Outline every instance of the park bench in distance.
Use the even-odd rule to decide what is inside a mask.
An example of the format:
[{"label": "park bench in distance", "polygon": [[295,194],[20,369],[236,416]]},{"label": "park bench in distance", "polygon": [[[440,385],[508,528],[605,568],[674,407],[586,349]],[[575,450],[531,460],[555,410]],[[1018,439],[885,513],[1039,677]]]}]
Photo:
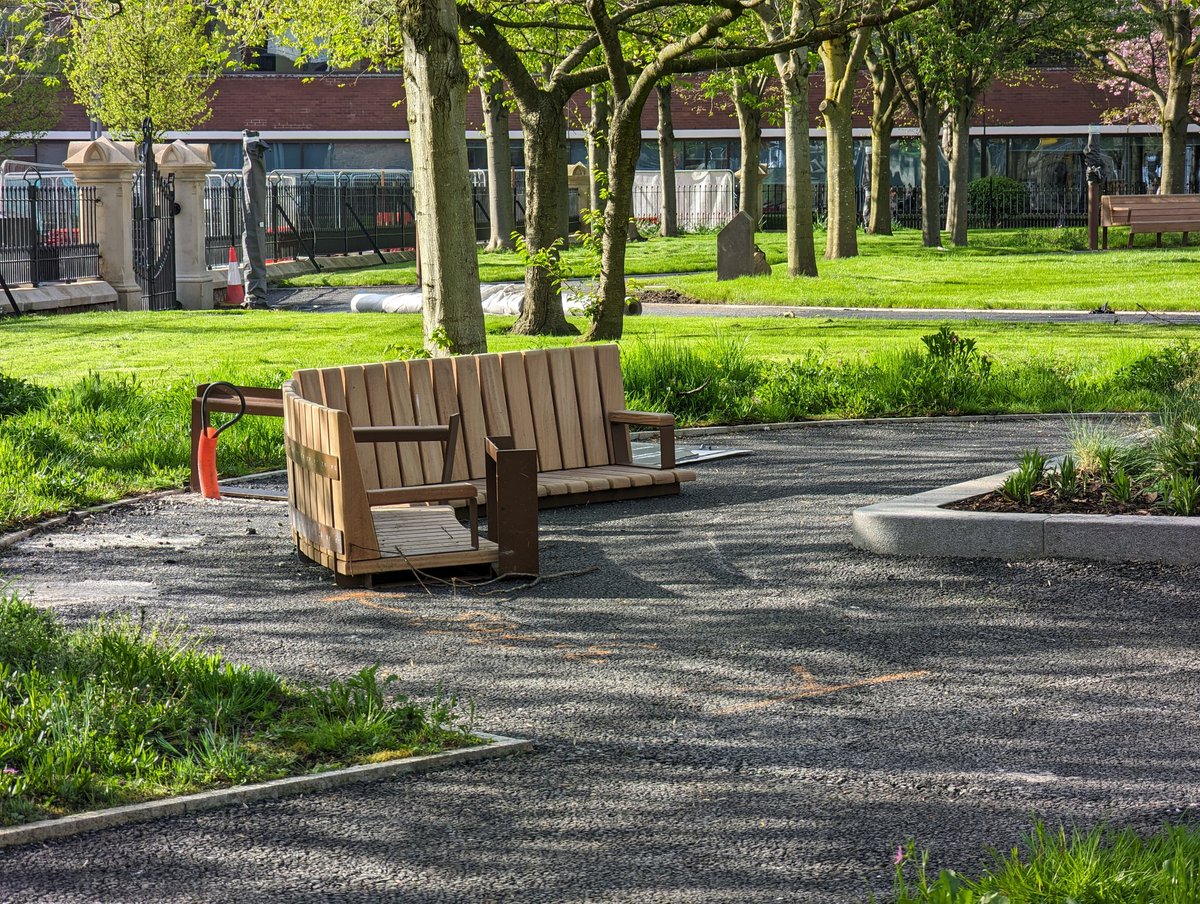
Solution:
[{"label": "park bench in distance", "polygon": [[[609,344],[302,370],[293,375],[300,397],[347,413],[353,428],[448,425],[450,415],[459,414],[462,427],[455,451],[451,480],[475,485],[479,501],[486,500],[487,436],[511,436],[515,448],[536,449],[538,503],[544,507],[673,494],[696,473],[674,468],[674,416],[667,414],[626,411],[618,346]],[[381,441],[358,451],[365,490],[413,487],[442,481],[443,459],[436,449]],[[632,464],[630,426],[658,429],[660,437],[660,468]]]},{"label": "park bench in distance", "polygon": [[1101,200],[1101,225],[1103,229],[1103,248],[1108,249],[1108,228],[1122,226],[1129,228],[1128,246],[1133,247],[1135,234],[1155,234],[1157,247],[1162,247],[1162,233],[1181,232],[1183,244],[1187,246],[1189,233],[1193,231],[1200,231],[1200,196],[1192,195],[1104,195]]}]

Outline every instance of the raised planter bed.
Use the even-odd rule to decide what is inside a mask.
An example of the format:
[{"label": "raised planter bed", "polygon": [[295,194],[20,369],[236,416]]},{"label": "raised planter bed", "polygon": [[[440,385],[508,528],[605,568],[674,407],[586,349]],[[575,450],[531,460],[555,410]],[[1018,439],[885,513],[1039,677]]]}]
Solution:
[{"label": "raised planter bed", "polygon": [[872,552],[900,556],[978,557],[1017,560],[1057,558],[1200,564],[1200,518],[1143,515],[1065,514],[977,511],[946,507],[997,491],[1010,471],[860,508],[852,514],[853,545]]}]

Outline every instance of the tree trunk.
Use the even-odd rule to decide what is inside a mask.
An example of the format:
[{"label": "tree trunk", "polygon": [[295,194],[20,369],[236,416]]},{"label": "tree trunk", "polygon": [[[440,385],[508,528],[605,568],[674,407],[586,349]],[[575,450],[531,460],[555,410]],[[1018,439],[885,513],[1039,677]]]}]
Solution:
[{"label": "tree trunk", "polygon": [[924,246],[934,248],[941,247],[940,218],[940,197],[941,193],[939,176],[940,164],[939,152],[941,121],[940,113],[934,103],[928,101],[919,113],[921,182],[922,190],[921,204],[922,236]]},{"label": "tree trunk", "polygon": [[674,158],[674,137],[671,106],[672,96],[672,86],[668,83],[657,85],[658,109],[658,141],[660,164],[660,234],[665,237],[674,237],[678,235],[677,211],[676,176]]},{"label": "tree trunk", "polygon": [[464,135],[466,128],[465,106],[469,80],[460,54],[458,17],[454,0],[424,0],[405,6],[402,20],[407,111],[412,145],[414,206],[421,248],[424,338],[426,348],[434,355],[486,353],[486,336],[481,304],[471,185]]},{"label": "tree trunk", "polygon": [[761,127],[762,114],[760,93],[757,84],[748,84],[735,77],[733,93],[739,128],[741,151],[741,165],[738,177],[740,193],[739,210],[748,214],[756,230],[760,227],[762,215],[762,177],[760,167],[762,132]]},{"label": "tree trunk", "polygon": [[1162,139],[1162,169],[1159,194],[1176,194],[1184,192],[1186,183],[1185,160],[1188,127],[1191,120],[1189,111],[1193,89],[1192,82],[1194,65],[1177,65],[1172,67],[1166,102],[1161,111]]},{"label": "tree trunk", "polygon": [[637,163],[640,153],[640,122],[641,106],[634,109],[617,109],[612,117],[609,135],[609,192],[604,211],[599,290],[599,307],[585,340],[590,341],[619,339],[623,331],[623,321],[627,295],[624,270],[628,235],[628,225],[632,212],[632,192]]},{"label": "tree trunk", "polygon": [[953,244],[960,247],[966,246],[968,241],[968,190],[969,178],[971,101],[958,101],[950,116],[949,190],[946,219],[946,229]]},{"label": "tree trunk", "polygon": [[515,215],[512,185],[511,148],[509,132],[509,112],[505,103],[503,82],[485,65],[481,74],[480,94],[483,107],[487,152],[490,235],[485,251],[491,252],[512,250]]},{"label": "tree trunk", "polygon": [[872,84],[871,151],[869,191],[870,195],[870,206],[866,232],[876,235],[892,235],[891,170],[891,145],[899,90],[894,73],[886,66],[874,61],[871,65]]},{"label": "tree trunk", "polygon": [[788,272],[791,277],[807,276],[815,278],[818,274],[814,240],[813,215],[813,196],[811,170],[809,126],[809,65],[806,47],[775,58],[780,74],[784,97],[786,223]]},{"label": "tree trunk", "polygon": [[610,115],[607,90],[606,86],[600,85],[591,89],[591,102],[590,106],[591,120],[588,132],[588,147],[590,178],[590,194],[589,205],[592,210],[603,210],[603,202],[601,195],[602,181],[599,174],[606,176],[609,166],[608,141],[608,126]]},{"label": "tree trunk", "polygon": [[[559,255],[556,244],[567,232],[569,220],[566,127],[564,108],[552,98],[544,98],[537,108],[521,108],[526,173],[525,243],[531,255],[545,249],[556,263]],[[544,267],[531,265],[526,268],[525,295],[521,314],[512,329],[513,333],[528,335],[574,335],[579,331],[567,321],[563,311],[560,288],[555,282],[554,275]]]},{"label": "tree trunk", "polygon": [[852,129],[853,91],[859,65],[865,53],[865,35],[861,32],[855,35],[838,38],[823,42],[819,49],[825,76],[825,97],[820,107],[826,127],[828,229],[825,256],[830,259],[857,256],[857,207],[853,160],[853,138]]}]

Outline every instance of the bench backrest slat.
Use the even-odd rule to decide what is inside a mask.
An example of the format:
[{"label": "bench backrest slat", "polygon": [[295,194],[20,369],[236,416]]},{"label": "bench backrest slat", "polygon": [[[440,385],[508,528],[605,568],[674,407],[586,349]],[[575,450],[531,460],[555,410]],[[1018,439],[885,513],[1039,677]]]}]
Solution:
[{"label": "bench backrest slat", "polygon": [[547,349],[547,358],[551,376],[552,390],[558,434],[562,467],[569,469],[581,468],[586,465],[578,397],[571,351],[567,348]]},{"label": "bench backrest slat", "polygon": [[[599,466],[628,460],[628,436],[617,435],[624,448],[614,451],[606,413],[626,407],[619,352],[615,344],[391,362],[385,364],[298,371],[295,383],[298,394],[345,412],[353,426],[429,426],[446,424],[453,413],[461,415],[462,428],[456,453],[453,480],[478,479],[485,477],[487,435],[512,436],[516,447],[537,448],[539,471]],[[411,486],[442,481],[443,458],[440,443],[359,444],[357,453],[365,488]]]}]

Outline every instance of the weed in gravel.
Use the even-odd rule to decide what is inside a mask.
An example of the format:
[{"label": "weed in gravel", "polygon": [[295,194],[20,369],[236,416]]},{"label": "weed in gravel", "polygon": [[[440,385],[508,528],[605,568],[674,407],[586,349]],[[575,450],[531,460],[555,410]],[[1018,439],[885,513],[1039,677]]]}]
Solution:
[{"label": "weed in gravel", "polygon": [[993,852],[994,864],[975,878],[946,868],[933,875],[927,852],[918,853],[913,843],[902,849],[895,871],[893,899],[896,904],[1042,904],[1046,902],[1086,902],[1090,904],[1193,904],[1200,899],[1200,828],[1171,824],[1148,836],[1101,826],[1087,831],[1049,828],[1039,821],[1019,845],[1006,852]]}]

